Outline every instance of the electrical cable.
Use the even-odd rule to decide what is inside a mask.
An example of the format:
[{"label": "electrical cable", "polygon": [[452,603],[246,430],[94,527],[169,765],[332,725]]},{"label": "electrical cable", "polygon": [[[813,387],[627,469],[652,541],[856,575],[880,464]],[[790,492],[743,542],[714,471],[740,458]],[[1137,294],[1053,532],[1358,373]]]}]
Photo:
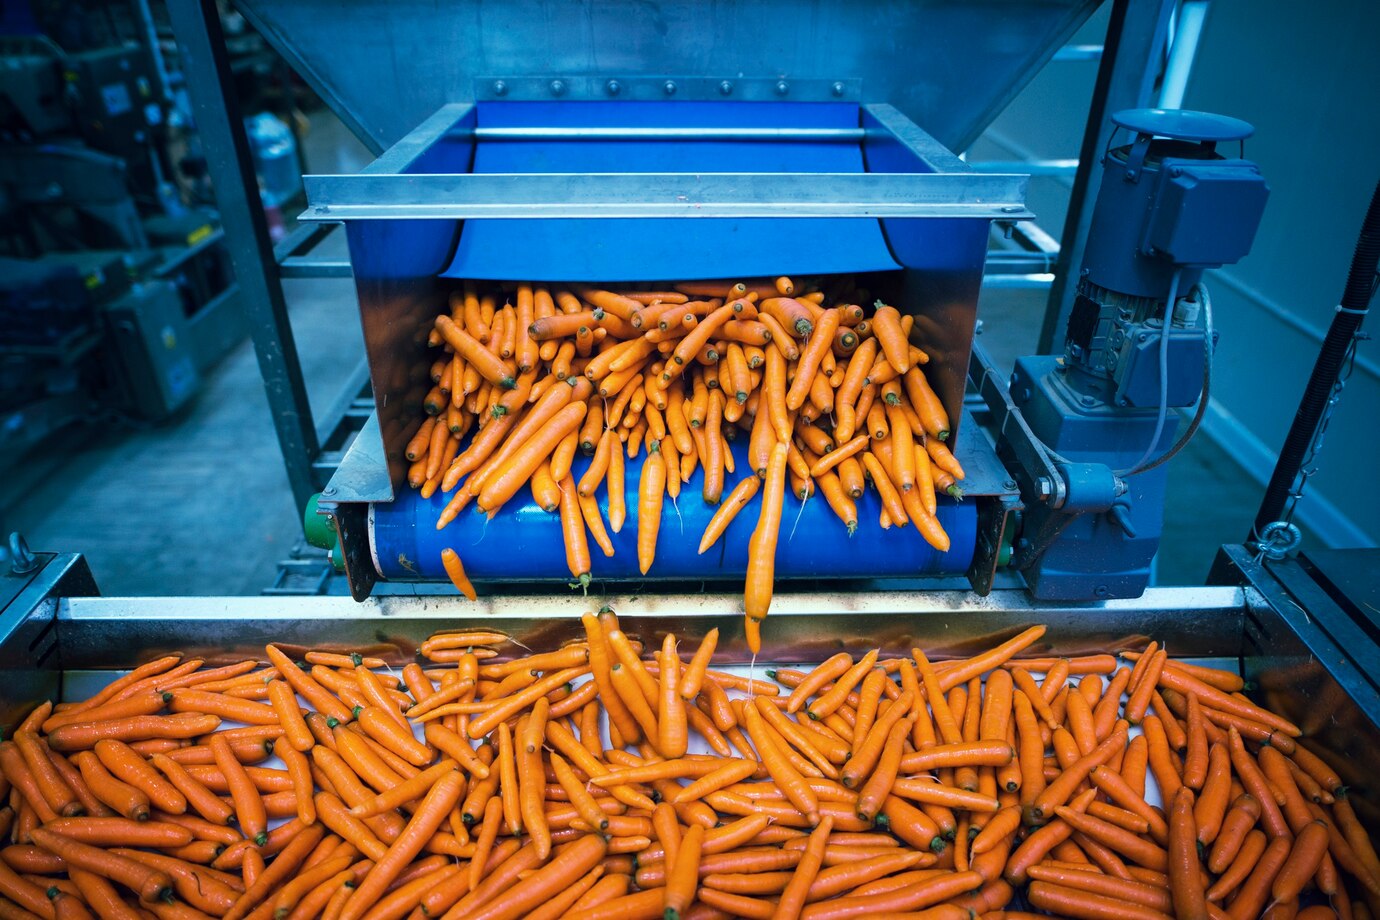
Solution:
[{"label": "electrical cable", "polygon": [[1186,430],[1171,448],[1159,457],[1132,470],[1128,475],[1133,475],[1151,470],[1165,463],[1181,451],[1197,432],[1205,415],[1210,397],[1213,354],[1213,343],[1214,329],[1211,299],[1206,287],[1199,282],[1191,289],[1188,299],[1192,302],[1195,292],[1201,300],[1204,313],[1204,364],[1202,389],[1197,408]]},{"label": "electrical cable", "polygon": [[1182,269],[1177,267],[1172,276],[1163,314],[1159,345],[1159,405],[1154,433],[1144,452],[1137,461],[1125,470],[1115,471],[1114,475],[1124,477],[1138,471],[1152,456],[1158,444],[1168,417],[1168,361],[1170,333],[1175,305],[1177,301]]}]

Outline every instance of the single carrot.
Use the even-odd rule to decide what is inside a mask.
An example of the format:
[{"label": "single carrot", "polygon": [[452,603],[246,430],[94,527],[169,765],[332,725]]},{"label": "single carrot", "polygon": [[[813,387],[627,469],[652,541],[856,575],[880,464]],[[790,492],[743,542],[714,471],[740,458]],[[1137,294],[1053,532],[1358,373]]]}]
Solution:
[{"label": "single carrot", "polygon": [[275,646],[269,644],[266,648],[266,653],[270,662],[284,680],[316,710],[340,723],[348,723],[353,717],[350,709],[307,674]]},{"label": "single carrot", "polygon": [[591,578],[590,571],[591,565],[584,519],[578,500],[577,490],[573,478],[567,473],[560,483],[560,515],[568,568],[576,583],[583,588],[589,585]]},{"label": "single carrot", "polygon": [[260,793],[243,766],[234,755],[223,735],[213,735],[209,742],[217,767],[226,779],[239,825],[245,836],[262,846],[267,841],[267,817]]},{"label": "single carrot", "polygon": [[1275,902],[1285,902],[1296,898],[1317,872],[1327,853],[1329,842],[1327,827],[1323,822],[1313,821],[1300,830],[1294,839],[1288,855],[1271,883],[1271,896]]},{"label": "single carrot", "polygon": [[769,774],[791,802],[805,816],[812,826],[818,823],[820,803],[815,793],[777,745],[766,729],[765,723],[756,706],[744,706],[743,710],[748,731]]},{"label": "single carrot", "polygon": [[1291,851],[1291,839],[1285,835],[1270,840],[1245,879],[1240,885],[1226,913],[1234,920],[1245,920],[1260,916],[1270,898],[1273,882],[1281,870]]},{"label": "single carrot", "polygon": [[1114,732],[1091,752],[1083,756],[1068,768],[1036,798],[1031,807],[1031,815],[1034,820],[1039,821],[1046,819],[1073,794],[1074,790],[1084,781],[1094,768],[1103,764],[1126,745],[1128,739],[1125,730]]},{"label": "single carrot", "polygon": [[111,880],[133,890],[146,902],[154,902],[172,894],[172,880],[166,873],[150,868],[131,859],[75,840],[57,832],[39,827],[30,832],[35,843],[64,860],[68,865]]},{"label": "single carrot", "polygon": [[93,722],[77,722],[64,725],[48,735],[46,741],[54,751],[65,752],[92,748],[98,740],[110,739],[128,742],[152,739],[184,740],[212,732],[220,725],[221,719],[215,715],[182,713],[168,716],[145,716],[104,720]]},{"label": "single carrot", "polygon": [[[79,770],[84,781],[94,796],[117,813],[133,820],[147,820],[150,814],[151,800],[144,791],[112,775],[93,752],[82,751],[72,757]],[[4,746],[0,744],[0,764],[4,759]],[[16,779],[7,764],[4,772]]]},{"label": "single carrot", "polygon": [[464,596],[472,601],[477,600],[477,593],[464,568],[459,556],[453,548],[446,547],[442,549],[441,558],[443,567],[455,588]]},{"label": "single carrot", "polygon": [[399,836],[390,846],[386,854],[376,862],[345,903],[340,914],[342,920],[359,920],[385,892],[406,866],[414,859],[445,820],[451,809],[458,803],[463,787],[463,775],[453,771],[439,780],[427,794]]},{"label": "single carrot", "polygon": [[435,325],[447,344],[471,366],[475,368],[485,380],[496,386],[511,389],[516,386],[516,381],[506,365],[480,342],[458,326],[447,316],[443,314],[436,318]]},{"label": "single carrot", "polygon": [[1194,820],[1194,795],[1192,790],[1185,784],[1177,792],[1170,808],[1168,817],[1169,829],[1167,846],[1169,879],[1175,916],[1187,920],[1206,920],[1208,912],[1204,883],[1200,880],[1201,869],[1198,848],[1197,830]]},{"label": "single carrot", "polygon": [[115,777],[144,793],[152,804],[161,809],[174,813],[182,813],[187,808],[187,800],[179,790],[151,767],[145,759],[122,742],[105,739],[96,744],[94,751],[101,764]]},{"label": "single carrot", "polygon": [[[759,624],[767,616],[771,603],[775,564],[776,545],[780,528],[785,486],[786,460],[789,446],[779,441],[773,448],[769,462],[758,523],[750,540],[745,607],[747,622]],[[749,645],[754,653],[760,650],[760,638],[755,645],[750,638]]]},{"label": "single carrot", "polygon": [[1168,920],[1170,915],[1158,910],[1120,898],[1107,896],[1089,891],[1043,881],[1035,881],[1027,889],[1027,899],[1032,906],[1062,916],[1073,916],[1085,918],[1124,918],[1128,920]]},{"label": "single carrot", "polygon": [[665,920],[676,920],[688,910],[697,889],[701,863],[704,828],[700,825],[692,825],[682,839],[675,861],[666,877],[666,882],[662,897],[662,904]]},{"label": "single carrot", "polygon": [[638,517],[638,559],[640,572],[646,576],[654,560],[661,521],[662,504],[665,491],[666,468],[659,441],[649,443],[649,454],[643,466],[639,488]]},{"label": "single carrot", "polygon": [[15,732],[13,737],[14,743],[28,768],[36,788],[53,812],[63,816],[72,816],[83,812],[81,803],[50,757],[47,749],[31,731],[22,729]]},{"label": "single carrot", "polygon": [[880,756],[870,776],[859,792],[856,808],[858,815],[868,821],[874,821],[888,795],[894,791],[897,775],[900,768],[904,743],[910,730],[910,720],[902,719],[893,723],[887,734]]},{"label": "single carrot", "polygon": [[698,551],[701,555],[710,548],[726,530],[728,526],[741,510],[757,493],[762,481],[757,475],[750,475],[738,483],[726,498],[722,501],[707,525],[699,545]]}]

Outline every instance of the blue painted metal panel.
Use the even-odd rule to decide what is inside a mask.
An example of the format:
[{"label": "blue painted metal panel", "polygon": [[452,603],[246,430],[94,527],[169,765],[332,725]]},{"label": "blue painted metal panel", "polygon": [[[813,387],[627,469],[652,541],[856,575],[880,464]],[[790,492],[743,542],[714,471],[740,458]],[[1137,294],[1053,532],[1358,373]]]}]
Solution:
[{"label": "blue painted metal panel", "polygon": [[[525,489],[490,521],[480,512],[468,510],[442,532],[434,525],[448,497],[438,494],[426,501],[410,489],[395,502],[372,504],[371,537],[382,576],[405,581],[446,579],[439,556],[446,546],[457,550],[474,581],[569,581],[559,519],[535,506]],[[776,575],[778,579],[835,578],[881,578],[963,574],[971,562],[976,536],[976,505],[941,498],[937,516],[950,536],[952,549],[943,555],[930,548],[912,527],[879,530],[879,499],[871,489],[858,502],[859,529],[852,539],[820,495],[803,504],[792,497],[786,497]],[[743,509],[720,541],[702,556],[696,554],[700,538],[715,509],[702,502],[702,472],[697,470],[676,504],[664,502],[656,560],[647,579],[741,579],[745,575],[748,542],[758,515],[760,497]],[[637,565],[637,493],[641,460],[627,464],[627,522],[620,534],[610,534],[616,554],[608,559],[591,543],[594,577],[641,581]],[[733,445],[738,470],[747,469],[745,444]],[[574,465],[577,480],[590,461],[581,455]],[[601,489],[599,504],[606,515],[607,497]],[[741,476],[729,477],[730,488]]]},{"label": "blue painted metal panel", "polygon": [[[898,267],[875,219],[642,219],[609,220],[474,220],[465,225],[453,260],[443,277],[506,280],[614,282],[893,270]],[[485,140],[478,143],[472,168],[475,173],[728,172],[859,173],[865,171],[861,148],[856,142],[678,141],[535,141]],[[479,103],[478,124],[483,127],[552,127],[857,128],[859,106],[848,103],[618,102],[545,102],[541,103]]]}]

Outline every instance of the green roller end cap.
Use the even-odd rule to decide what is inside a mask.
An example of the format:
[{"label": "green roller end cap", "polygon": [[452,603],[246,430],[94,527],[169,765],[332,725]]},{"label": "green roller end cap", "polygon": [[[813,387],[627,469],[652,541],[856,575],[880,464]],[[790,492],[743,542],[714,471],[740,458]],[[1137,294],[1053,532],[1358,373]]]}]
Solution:
[{"label": "green roller end cap", "polygon": [[311,496],[306,505],[303,520],[305,538],[310,545],[324,549],[334,549],[337,542],[337,535],[330,520],[318,512],[318,504],[320,497],[319,493]]},{"label": "green roller end cap", "polygon": [[338,545],[330,548],[329,558],[333,568],[338,573],[344,573],[345,568],[342,548]]}]

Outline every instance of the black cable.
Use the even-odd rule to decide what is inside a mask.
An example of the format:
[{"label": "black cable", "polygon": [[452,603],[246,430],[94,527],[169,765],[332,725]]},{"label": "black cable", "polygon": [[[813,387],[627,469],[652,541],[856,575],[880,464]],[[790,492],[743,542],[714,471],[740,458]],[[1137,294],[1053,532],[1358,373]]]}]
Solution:
[{"label": "black cable", "polygon": [[1363,223],[1339,307],[1334,315],[1256,516],[1254,527],[1246,540],[1253,541],[1261,529],[1280,518],[1328,403],[1352,342],[1367,312],[1377,269],[1380,265],[1380,184],[1378,182]]}]

